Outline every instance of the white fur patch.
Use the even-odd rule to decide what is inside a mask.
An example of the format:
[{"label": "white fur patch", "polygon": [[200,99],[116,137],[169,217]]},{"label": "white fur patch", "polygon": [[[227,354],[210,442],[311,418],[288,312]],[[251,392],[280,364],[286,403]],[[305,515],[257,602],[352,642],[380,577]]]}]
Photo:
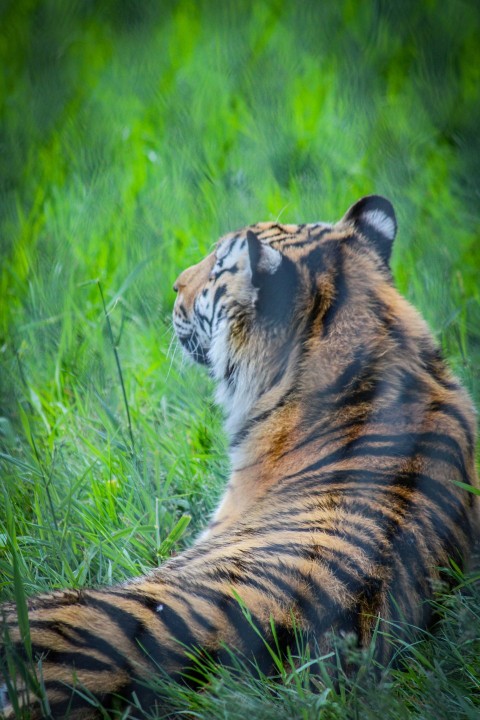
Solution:
[{"label": "white fur patch", "polygon": [[217,379],[216,396],[216,402],[223,407],[226,415],[225,427],[227,434],[232,435],[239,430],[247,417],[256,398],[257,389],[257,373],[251,371],[248,362],[238,362],[235,374],[235,381],[232,386],[224,380],[225,373],[229,360],[231,360],[229,344],[229,326],[227,322],[222,322],[215,330],[210,349],[209,354],[213,372],[213,376]]},{"label": "white fur patch", "polygon": [[270,274],[274,274],[278,268],[281,262],[282,258],[281,253],[274,248],[268,245],[262,244],[261,256],[259,263],[259,269]]},{"label": "white fur patch", "polygon": [[362,214],[362,219],[364,220],[376,230],[389,239],[393,240],[395,236],[395,224],[392,218],[385,214],[383,211],[377,209],[368,211]]}]

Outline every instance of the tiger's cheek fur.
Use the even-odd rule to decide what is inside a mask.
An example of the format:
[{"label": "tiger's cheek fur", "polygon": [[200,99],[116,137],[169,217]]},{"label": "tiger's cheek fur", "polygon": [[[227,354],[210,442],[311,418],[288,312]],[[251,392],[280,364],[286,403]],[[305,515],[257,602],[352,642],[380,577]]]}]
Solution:
[{"label": "tiger's cheek fur", "polygon": [[[184,271],[177,279],[174,285],[174,289],[178,294],[174,305],[173,320],[175,331],[181,343],[192,356],[194,360],[206,362],[211,339],[211,319],[212,311],[209,305],[210,297],[208,296],[209,276],[215,261],[213,253],[198,264]],[[199,302],[205,306],[200,309],[201,323],[196,319],[196,308]]]}]

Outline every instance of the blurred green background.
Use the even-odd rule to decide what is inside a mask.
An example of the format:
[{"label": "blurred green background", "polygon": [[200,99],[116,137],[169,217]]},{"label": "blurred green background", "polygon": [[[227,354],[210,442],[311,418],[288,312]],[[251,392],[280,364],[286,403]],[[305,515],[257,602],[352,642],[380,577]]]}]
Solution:
[{"label": "blurred green background", "polygon": [[[185,365],[171,333],[172,284],[179,271],[201,257],[221,233],[258,220],[301,222],[338,219],[355,200],[368,193],[386,194],[396,208],[400,228],[392,265],[398,287],[426,316],[452,365],[480,404],[480,341],[480,5],[472,0],[435,0],[303,2],[76,0],[0,0],[0,598],[13,596],[12,552],[17,557],[27,594],[46,588],[116,581],[151,567],[190,539],[206,521],[228,469],[219,413],[212,405],[211,386],[202,370]],[[121,378],[113,349],[118,348]]]}]

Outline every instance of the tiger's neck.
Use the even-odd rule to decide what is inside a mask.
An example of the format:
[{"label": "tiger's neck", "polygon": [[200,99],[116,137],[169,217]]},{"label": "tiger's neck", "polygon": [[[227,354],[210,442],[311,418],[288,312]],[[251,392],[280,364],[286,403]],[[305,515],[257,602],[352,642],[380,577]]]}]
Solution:
[{"label": "tiger's neck", "polygon": [[[290,353],[283,367],[269,376],[262,377],[251,364],[238,370],[234,383],[220,382],[217,386],[216,400],[223,406],[226,415],[225,428],[230,440],[229,454],[231,465],[231,474],[222,499],[206,531],[202,534],[202,538],[219,533],[247,515],[252,516],[251,509],[265,494],[267,488],[278,481],[277,461],[282,452],[287,436],[294,437],[299,418],[295,402],[286,402],[298,381],[299,367],[299,351]],[[272,434],[263,432],[274,424],[279,430]],[[267,367],[278,368],[278,364],[272,361]],[[283,417],[277,423],[279,411]]]},{"label": "tiger's neck", "polygon": [[[319,469],[325,463],[331,473],[339,464],[347,468],[362,436],[369,432],[374,421],[377,433],[380,421],[383,433],[411,431],[409,420],[400,412],[403,407],[401,373],[410,365],[412,378],[419,375],[418,362],[410,350],[406,358],[384,337],[378,345],[359,346],[346,355],[345,361],[340,365],[332,343],[332,355],[322,349],[322,354],[312,353],[292,362],[283,380],[255,400],[236,433],[231,437],[230,456],[232,471],[225,493],[206,534],[219,533],[236,523],[264,512],[271,488],[295,478],[298,483],[314,460]],[[345,447],[339,448],[346,431],[338,432],[337,427],[351,427],[352,439]],[[418,418],[424,417],[419,404],[428,401],[422,395],[420,382],[416,408]],[[384,404],[398,410],[393,414],[381,410]],[[355,461],[359,467],[364,461],[357,456]]]},{"label": "tiger's neck", "polygon": [[256,358],[243,362],[229,363],[225,358],[222,363],[216,362],[214,374],[217,378],[216,401],[225,411],[225,430],[230,440],[230,454],[233,469],[236,465],[235,449],[240,447],[252,428],[268,416],[288,394],[296,382],[300,352],[298,348],[284,353],[285,357],[279,359],[278,349],[273,357],[265,358],[269,354],[267,348],[259,348],[258,352],[262,354],[261,372]]}]

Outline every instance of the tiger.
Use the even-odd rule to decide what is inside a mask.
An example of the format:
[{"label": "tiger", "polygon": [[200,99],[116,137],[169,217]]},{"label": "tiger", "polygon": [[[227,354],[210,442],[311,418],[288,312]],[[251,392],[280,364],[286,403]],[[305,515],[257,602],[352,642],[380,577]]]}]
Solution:
[{"label": "tiger", "polygon": [[[231,469],[225,492],[207,527],[193,545],[142,577],[106,588],[57,591],[30,599],[28,607],[33,660],[38,659],[43,700],[26,687],[18,689],[20,704],[31,706],[31,717],[90,719],[104,717],[98,707],[113,708],[118,696],[149,710],[160,702],[144,681],[158,670],[179,681],[192,663],[188,648],[201,649],[216,662],[228,664],[231,652],[253,660],[263,673],[275,673],[267,646],[274,636],[286,652],[300,632],[319,654],[331,648],[334,636],[354,637],[358,648],[368,648],[375,632],[375,657],[385,668],[393,661],[394,647],[388,640],[390,628],[428,627],[432,617],[432,598],[450,561],[464,568],[478,530],[477,478],[475,464],[475,414],[470,396],[447,367],[424,319],[395,289],[389,260],[398,226],[394,210],[388,199],[373,194],[357,201],[337,223],[284,224],[263,221],[222,236],[211,253],[178,276],[173,314],[175,334],[189,359],[206,367],[216,384],[216,401],[223,408]],[[11,647],[21,655],[21,635],[12,604],[2,610]],[[5,700],[4,715],[11,718],[14,709]]]}]

